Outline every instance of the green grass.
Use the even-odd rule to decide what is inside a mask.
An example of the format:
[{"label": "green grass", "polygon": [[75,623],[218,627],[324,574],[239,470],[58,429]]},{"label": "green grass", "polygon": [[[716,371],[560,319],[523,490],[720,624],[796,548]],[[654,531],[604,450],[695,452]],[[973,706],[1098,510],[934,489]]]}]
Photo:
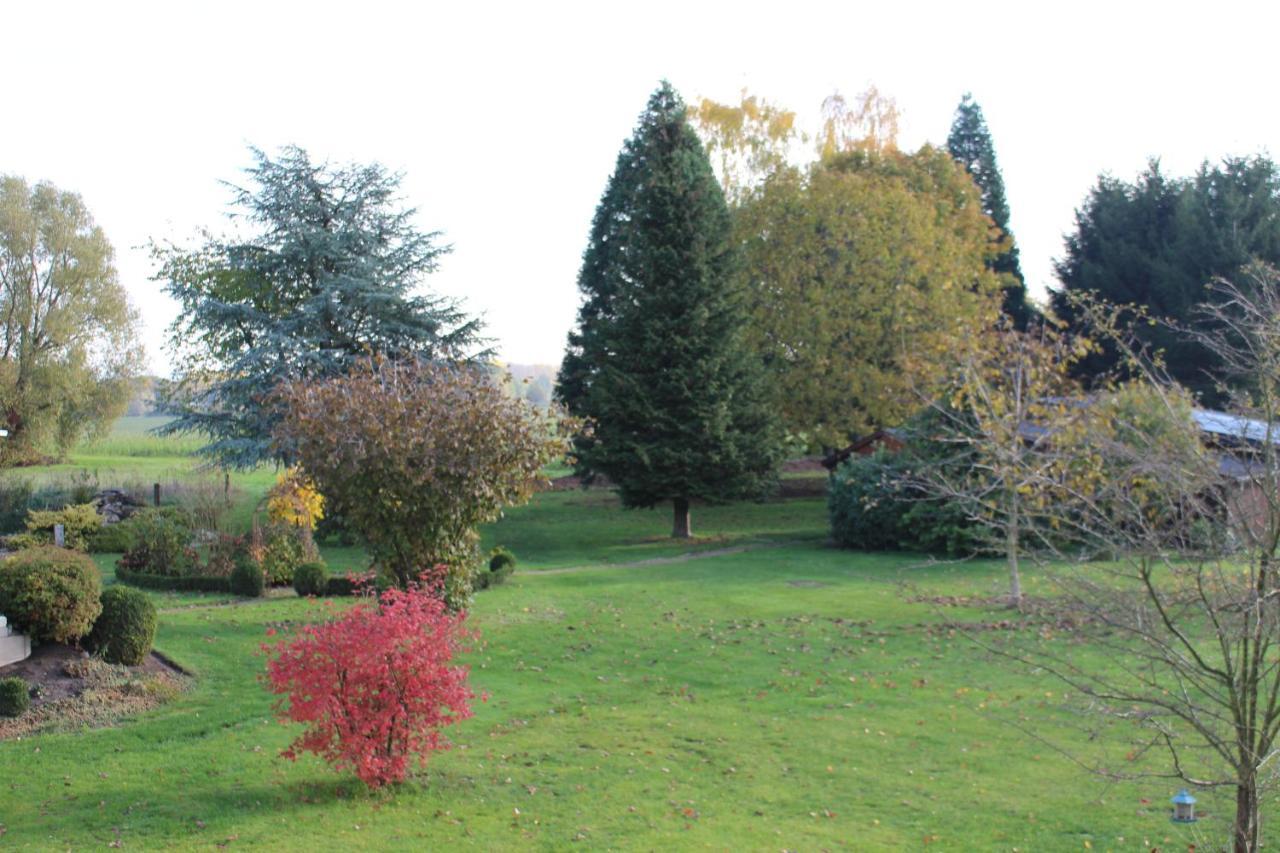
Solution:
[{"label": "green grass", "polygon": [[[249,847],[280,850],[421,849],[836,849],[1051,850],[1208,849],[1223,838],[1231,805],[1225,792],[1200,797],[1209,818],[1189,829],[1167,821],[1168,782],[1102,784],[1023,729],[1090,753],[1116,744],[1081,741],[1074,718],[1059,706],[1061,686],[939,627],[939,620],[996,620],[1006,611],[912,603],[919,596],[997,596],[1005,589],[1004,568],[997,563],[927,564],[910,556],[857,554],[826,549],[824,503],[817,499],[695,508],[693,544],[671,544],[666,511],[623,511],[607,492],[545,493],[484,530],[485,543],[511,546],[521,563],[510,583],[478,595],[470,620],[483,639],[467,656],[475,689],[489,694],[472,718],[449,732],[456,746],[398,788],[373,794],[309,756],[290,764],[277,756],[297,731],[273,721],[258,651],[268,627],[322,618],[324,605],[289,597],[249,602],[193,593],[150,593],[161,609],[158,648],[198,675],[194,688],[169,705],[113,728],[48,734],[0,744],[0,839],[11,849]],[[360,550],[328,548],[324,553],[333,569],[363,567]],[[642,561],[728,547],[749,548],[736,553],[646,564]],[[96,557],[110,583],[114,557]],[[1045,592],[1031,572],[1028,593]],[[1278,814],[1271,798],[1263,825]]]},{"label": "green grass", "polygon": [[484,548],[502,545],[514,551],[524,571],[591,564],[631,562],[686,553],[783,540],[821,541],[827,536],[824,499],[813,499],[694,507],[691,516],[695,539],[686,543],[670,539],[672,519],[669,505],[651,510],[623,510],[613,492],[593,489],[543,493],[531,505],[508,512],[504,518],[484,529]]},{"label": "green grass", "polygon": [[[208,468],[193,452],[205,442],[196,436],[158,437],[150,432],[170,419],[161,416],[121,417],[106,436],[78,447],[66,460],[55,464],[0,470],[0,484],[25,480],[38,489],[68,490],[74,487],[89,493],[105,488],[120,488],[149,503],[152,499],[154,484],[160,483],[162,503],[207,501],[224,496],[224,476],[222,471]],[[253,471],[230,471],[230,507],[221,523],[228,530],[247,529],[255,506],[277,475],[273,466],[262,466]]]},{"label": "green grass", "polygon": [[206,441],[199,435],[157,436],[153,431],[173,420],[168,416],[136,416],[119,418],[108,434],[97,439],[86,442],[75,451],[77,456],[91,458],[106,458],[121,457],[133,459],[152,457],[171,457],[188,456],[195,453]]},{"label": "green grass", "polygon": [[[10,769],[4,799],[5,843],[18,849],[104,845],[118,839],[125,847],[206,847],[225,842],[271,849],[431,848],[563,848],[579,841],[592,848],[863,849],[1009,849],[1131,849],[1140,844],[1182,848],[1199,833],[1221,831],[1220,819],[1188,831],[1166,821],[1164,784],[1103,786],[1007,723],[1025,715],[1047,736],[1067,736],[1067,721],[1046,695],[1059,687],[981,653],[968,641],[925,629],[939,617],[928,606],[909,603],[899,584],[905,577],[926,593],[991,595],[1003,587],[1001,567],[989,565],[914,567],[910,558],[845,554],[806,544],[630,570],[604,567],[562,574],[524,574],[478,598],[472,619],[484,642],[469,655],[475,688],[491,695],[452,736],[457,746],[397,790],[372,795],[308,757],[293,765],[276,757],[293,731],[271,721],[268,698],[255,680],[262,663],[255,653],[268,624],[318,618],[320,605],[295,599],[196,608],[202,597],[163,598],[159,647],[200,676],[196,688],[171,705],[118,728],[41,736],[0,746],[0,765]],[[1227,804],[1209,796],[1204,806],[1221,816]]]}]

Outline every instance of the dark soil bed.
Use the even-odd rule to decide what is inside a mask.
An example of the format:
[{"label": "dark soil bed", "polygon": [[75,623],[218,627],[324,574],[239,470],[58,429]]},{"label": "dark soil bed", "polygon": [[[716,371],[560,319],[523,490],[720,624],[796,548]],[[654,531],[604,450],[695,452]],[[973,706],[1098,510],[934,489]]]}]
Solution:
[{"label": "dark soil bed", "polygon": [[26,660],[0,668],[0,678],[21,677],[32,689],[31,709],[19,718],[0,718],[0,740],[30,734],[41,729],[109,725],[120,717],[154,707],[174,697],[187,685],[189,678],[179,667],[154,652],[141,664],[133,667],[109,664],[68,646],[47,643],[36,648]]}]

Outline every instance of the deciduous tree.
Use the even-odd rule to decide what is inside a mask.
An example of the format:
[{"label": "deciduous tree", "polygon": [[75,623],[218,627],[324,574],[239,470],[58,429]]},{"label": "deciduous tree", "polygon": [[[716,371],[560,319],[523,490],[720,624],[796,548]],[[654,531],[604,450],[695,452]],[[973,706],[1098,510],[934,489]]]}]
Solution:
[{"label": "deciduous tree", "polygon": [[88,433],[107,427],[126,408],[142,358],[137,338],[137,315],[117,277],[111,246],[101,228],[96,225],[80,197],[43,182],[32,187],[19,177],[0,176],[0,409],[10,436],[0,444],[0,458],[10,462],[41,451],[63,453]]},{"label": "deciduous tree", "polygon": [[772,178],[735,210],[736,231],[745,251],[740,273],[752,319],[747,335],[772,375],[778,409],[790,431],[816,446],[843,447],[854,435],[900,422],[918,406],[917,389],[938,386],[960,342],[995,324],[997,281],[986,267],[988,225],[977,206],[971,182],[944,152],[926,146],[913,154],[869,148],[835,156],[810,169],[807,175],[788,173]]},{"label": "deciduous tree", "polygon": [[266,681],[271,692],[281,697],[274,706],[282,722],[304,723],[308,727],[281,755],[293,761],[303,751],[315,753],[338,769],[352,770],[370,788],[403,781],[414,759],[423,764],[431,752],[449,748],[439,731],[471,716],[472,691],[468,686],[468,669],[451,662],[466,635],[462,625],[465,614],[450,614],[430,590],[413,585],[407,590],[388,589],[376,603],[361,602],[330,622],[304,626],[293,637],[263,649],[269,653]]},{"label": "deciduous tree", "polygon": [[[1163,777],[1210,792],[1223,788],[1231,794],[1228,845],[1236,851],[1257,851],[1262,841],[1260,818],[1264,792],[1277,779],[1272,766],[1280,749],[1280,496],[1280,275],[1268,267],[1252,267],[1247,282],[1217,281],[1201,309],[1208,316],[1182,332],[1213,354],[1225,380],[1249,391],[1231,395],[1232,416],[1216,418],[1217,440],[1206,446],[1188,396],[1129,335],[1116,335],[1113,309],[1083,300],[1076,308],[1100,337],[1110,336],[1133,381],[1081,408],[1092,420],[1076,442],[1049,440],[1045,453],[1071,465],[1088,458],[1087,476],[1061,477],[1042,460],[1027,460],[1017,469],[1027,494],[1051,494],[1054,499],[1031,504],[1042,535],[1024,539],[1025,554],[1036,558],[1047,582],[1038,615],[1047,618],[1040,640],[1066,627],[1070,640],[1030,642],[1019,636],[974,639],[1064,681],[1082,719],[1111,724],[1107,738],[1092,724],[1079,743],[1056,743],[1077,760],[1108,778]],[[1102,745],[1119,743],[1123,755],[1098,754]]]},{"label": "deciduous tree", "polygon": [[[773,401],[789,432],[815,447],[843,447],[852,437],[880,426],[899,424],[919,404],[914,390],[940,380],[958,341],[995,324],[997,279],[985,266],[993,247],[972,181],[946,153],[927,145],[912,154],[897,149],[897,107],[874,87],[850,102],[837,94],[823,102],[823,122],[811,137],[796,129],[792,113],[746,94],[738,107],[704,101],[698,113],[700,128],[722,163],[722,179],[731,191],[734,239],[744,250],[737,274],[750,314],[748,341],[767,364]],[[796,142],[815,139],[817,161],[798,162]]]},{"label": "deciduous tree", "polygon": [[345,375],[317,381],[297,380],[282,387],[274,397],[282,414],[274,435],[325,499],[326,512],[338,515],[365,538],[375,564],[406,586],[424,572],[447,570],[447,575],[431,577],[452,607],[464,606],[477,560],[478,525],[497,519],[504,508],[526,502],[541,479],[542,466],[563,455],[566,446],[542,414],[503,393],[480,366],[452,367],[428,362],[364,360]]}]

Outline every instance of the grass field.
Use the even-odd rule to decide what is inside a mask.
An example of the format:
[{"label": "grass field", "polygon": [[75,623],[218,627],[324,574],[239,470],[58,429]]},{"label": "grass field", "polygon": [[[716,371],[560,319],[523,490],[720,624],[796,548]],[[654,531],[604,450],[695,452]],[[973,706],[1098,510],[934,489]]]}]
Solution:
[{"label": "grass field", "polygon": [[[162,611],[157,647],[199,676],[193,689],[169,705],[114,728],[46,734],[0,744],[0,845],[13,849],[154,848],[370,849],[722,849],[1163,850],[1209,849],[1226,834],[1227,794],[1200,796],[1207,819],[1189,828],[1168,822],[1168,782],[1104,784],[1025,731],[1087,751],[1115,745],[1079,743],[1073,719],[1059,707],[1060,684],[981,650],[940,622],[1001,619],[1004,611],[913,603],[919,596],[992,596],[1004,589],[1003,566],[988,563],[928,564],[910,556],[855,554],[824,547],[824,504],[815,499],[695,509],[694,529],[705,536],[689,548],[666,541],[667,512],[625,512],[604,492],[545,493],[484,531],[486,542],[508,544],[522,560],[510,584],[479,594],[470,618],[483,640],[468,655],[474,689],[490,694],[471,719],[450,732],[455,747],[397,789],[373,793],[309,757],[292,764],[276,757],[296,731],[272,721],[269,698],[257,681],[266,629],[322,617],[319,604],[294,598],[237,602],[224,596],[155,594]],[[327,549],[331,566],[360,562],[354,549]],[[112,558],[98,558],[110,582]]]}]

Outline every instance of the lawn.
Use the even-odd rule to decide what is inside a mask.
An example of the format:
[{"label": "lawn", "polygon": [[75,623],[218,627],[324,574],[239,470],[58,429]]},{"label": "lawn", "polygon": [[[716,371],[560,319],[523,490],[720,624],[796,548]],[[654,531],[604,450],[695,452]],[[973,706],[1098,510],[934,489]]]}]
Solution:
[{"label": "lawn", "polygon": [[[607,492],[545,493],[484,531],[485,542],[511,546],[522,562],[510,584],[478,594],[470,620],[483,639],[468,655],[474,688],[489,695],[472,718],[449,732],[456,746],[397,789],[373,793],[308,756],[293,764],[277,756],[296,731],[272,721],[269,698],[257,681],[266,629],[323,617],[325,605],[290,597],[239,603],[225,596],[153,594],[162,610],[157,648],[197,674],[196,687],[171,704],[114,728],[48,734],[0,744],[0,838],[13,849],[212,847],[333,850],[446,848],[795,849],[1181,849],[1223,838],[1230,805],[1225,794],[1200,797],[1209,818],[1188,829],[1168,822],[1168,782],[1104,784],[1025,731],[1087,751],[1107,745],[1081,743],[1072,718],[1059,708],[1060,685],[981,649],[940,622],[1001,619],[1002,611],[914,603],[923,596],[996,596],[1004,586],[1003,566],[994,563],[928,564],[912,556],[846,553],[825,547],[823,502],[807,500],[697,508],[693,525],[707,537],[686,547],[666,541],[667,513],[620,510]],[[331,565],[360,562],[354,549],[328,549]],[[112,558],[98,557],[110,581]]]}]

